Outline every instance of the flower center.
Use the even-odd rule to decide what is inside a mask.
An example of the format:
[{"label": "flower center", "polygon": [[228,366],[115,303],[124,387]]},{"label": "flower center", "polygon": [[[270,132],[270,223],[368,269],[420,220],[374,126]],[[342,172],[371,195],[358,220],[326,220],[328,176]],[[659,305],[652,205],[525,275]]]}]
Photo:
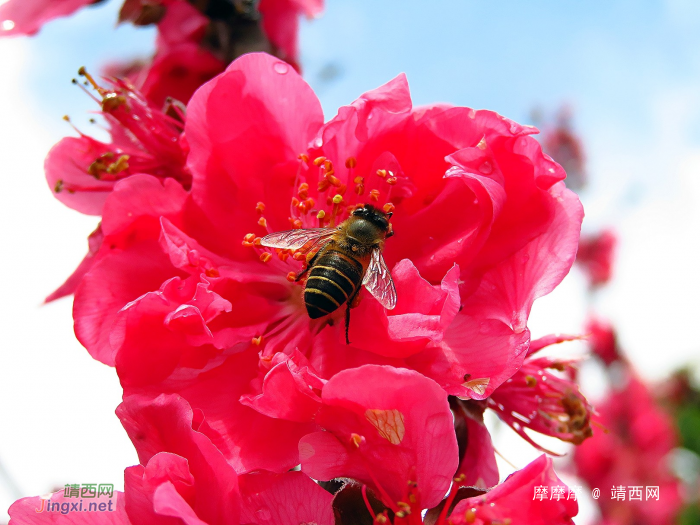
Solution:
[{"label": "flower center", "polygon": [[[356,174],[357,160],[352,156],[345,160],[342,179],[337,176],[333,161],[322,155],[312,160],[306,152],[298,155],[299,165],[290,203],[288,220],[291,229],[330,228],[336,227],[350,216],[354,210],[368,202],[388,213],[394,212],[395,206],[390,200],[393,190],[399,179],[391,170],[381,168],[367,175]],[[256,206],[256,211],[259,216],[257,223],[265,232],[260,235],[249,233],[245,235],[242,244],[255,250],[261,262],[276,264],[275,260],[286,264],[290,257],[295,261],[304,261],[307,252],[302,249],[293,250],[285,249],[270,249],[261,245],[262,237],[274,231],[269,225],[265,216],[266,206],[261,200]],[[289,271],[287,276],[290,281],[296,280],[296,271]],[[283,266],[287,271],[289,266]]]}]

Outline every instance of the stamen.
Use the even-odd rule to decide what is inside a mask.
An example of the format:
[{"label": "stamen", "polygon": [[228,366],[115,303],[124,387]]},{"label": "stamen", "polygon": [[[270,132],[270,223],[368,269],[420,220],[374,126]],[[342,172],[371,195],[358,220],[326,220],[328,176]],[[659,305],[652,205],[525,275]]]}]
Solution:
[{"label": "stamen", "polygon": [[326,157],[320,156],[322,157],[316,157],[318,158],[314,159],[313,164],[318,167],[325,163]]},{"label": "stamen", "polygon": [[260,336],[252,338],[252,344],[259,347],[262,341],[262,336]]},{"label": "stamen", "polygon": [[304,182],[304,183],[300,184],[298,191],[299,198],[302,199],[307,199],[308,195],[309,186],[308,183]]},{"label": "stamen", "polygon": [[253,244],[258,247],[262,246],[261,241],[262,240],[261,237],[255,237]]},{"label": "stamen", "polygon": [[379,199],[380,194],[379,190],[374,189],[370,191],[370,199],[375,202],[377,202]]},{"label": "stamen", "polygon": [[309,160],[310,160],[308,155],[303,153],[298,156],[298,159],[307,164],[308,164]]},{"label": "stamen", "polygon": [[326,159],[323,164],[324,164],[324,167],[327,172],[333,172],[334,170],[332,161]]},{"label": "stamen", "polygon": [[307,255],[302,252],[300,252],[298,251],[293,254],[293,259],[297,261],[301,261],[305,259]]},{"label": "stamen", "polygon": [[264,263],[266,263],[270,261],[272,257],[272,254],[269,252],[265,252],[260,254],[259,259]]},{"label": "stamen", "polygon": [[357,161],[355,157],[350,157],[345,161],[345,165],[347,169],[352,169],[356,167],[357,163]]},{"label": "stamen", "polygon": [[287,275],[286,277],[289,282],[295,282],[297,277],[297,273],[292,271],[290,271]]},{"label": "stamen", "polygon": [[386,178],[387,176],[387,170],[383,169],[379,169],[376,173],[380,178]]},{"label": "stamen", "polygon": [[390,202],[385,204],[384,203],[383,210],[386,214],[393,213],[395,209],[395,207],[392,202],[391,204]]},{"label": "stamen", "polygon": [[320,180],[318,184],[318,189],[319,193],[325,192],[331,185],[330,181],[324,178],[325,179]]},{"label": "stamen", "polygon": [[386,180],[387,184],[391,185],[392,186],[396,184],[398,179],[395,177],[391,177]]},{"label": "stamen", "polygon": [[318,220],[319,223],[319,227],[323,227],[324,223],[325,216],[326,214],[324,210],[320,210],[317,214],[316,216]]},{"label": "stamen", "polygon": [[256,212],[257,210],[258,214],[262,214],[264,212],[265,208],[265,206],[263,202],[258,202],[256,206]]}]

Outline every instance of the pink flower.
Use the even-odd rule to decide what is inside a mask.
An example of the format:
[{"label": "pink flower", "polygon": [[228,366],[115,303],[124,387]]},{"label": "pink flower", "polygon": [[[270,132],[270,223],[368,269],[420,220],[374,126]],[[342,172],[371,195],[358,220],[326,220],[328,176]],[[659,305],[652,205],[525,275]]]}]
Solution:
[{"label": "pink flower", "polygon": [[586,330],[591,351],[601,359],[608,366],[617,360],[621,357],[614,328],[610,323],[600,319],[592,318],[587,322]]},{"label": "pink flower", "polygon": [[43,24],[55,18],[69,15],[81,8],[94,2],[94,0],[10,0],[0,6],[0,36],[31,35],[39,31]]},{"label": "pink flower", "polygon": [[168,109],[173,115],[167,115],[144,99],[143,95],[128,83],[115,79],[109,88],[100,87],[90,75],[81,70],[82,74],[91,82],[97,94],[92,96],[100,104],[101,114],[106,120],[112,141],[105,144],[81,133],[77,138],[69,137],[62,140],[50,151],[45,162],[47,181],[58,199],[68,206],[85,214],[100,215],[107,195],[112,191],[115,182],[136,173],[146,173],[161,179],[172,178],[188,189],[191,182],[191,176],[185,165],[186,155],[179,140],[183,127],[184,112],[174,106]]},{"label": "pink flower", "polygon": [[567,177],[567,184],[570,188],[578,190],[584,187],[587,181],[587,176],[585,168],[585,154],[581,139],[573,131],[571,110],[565,107],[559,113],[556,124],[544,134],[543,143],[546,152],[566,169]]},{"label": "pink flower", "polygon": [[[140,464],[125,470],[125,492],[88,501],[104,501],[111,506],[104,512],[79,512],[77,500],[63,497],[63,492],[52,495],[51,501],[59,504],[56,511],[36,512],[42,508],[40,498],[23,498],[10,508],[11,523],[33,523],[38,525],[52,523],[104,523],[125,525],[152,524],[180,522],[207,525],[255,524],[260,525],[296,525],[306,523],[333,524],[332,496],[301,472],[287,472],[280,474],[262,471],[240,476],[208,438],[199,430],[208,423],[180,397],[163,395],[156,397],[128,396],[116,411],[139,454]],[[75,504],[75,514],[71,514],[71,503]],[[61,515],[63,503],[67,513]]]},{"label": "pink flower", "polygon": [[519,370],[493,393],[488,400],[488,406],[524,439],[537,448],[552,454],[536,444],[524,429],[527,428],[578,445],[592,436],[591,419],[593,408],[580,391],[575,381],[577,360],[548,357],[534,357],[535,353],[548,345],[574,339],[568,336],[558,337],[550,336],[532,342],[528,356]]},{"label": "pink flower", "polygon": [[[677,436],[671,419],[656,403],[649,390],[629,367],[625,366],[617,371],[617,383],[608,398],[597,406],[600,423],[607,432],[597,432],[594,437],[575,449],[574,460],[578,475],[592,487],[600,487],[606,494],[598,502],[603,516],[611,518],[617,525],[630,525],[640,523],[673,523],[682,505],[680,481],[671,473],[667,456],[677,444]],[[612,499],[610,491],[622,485],[626,500]],[[646,486],[659,487],[659,500],[649,499],[646,492]],[[628,487],[641,487],[641,499],[629,497]]]},{"label": "pink flower", "polygon": [[611,279],[612,275],[614,259],[617,242],[617,238],[612,230],[605,230],[598,234],[585,237],[580,240],[576,261],[590,281],[590,286],[594,287],[604,285]]},{"label": "pink flower", "polygon": [[[450,394],[483,399],[519,368],[530,342],[525,320],[534,299],[550,291],[568,271],[574,255],[582,213],[578,199],[559,182],[564,172],[543,154],[527,129],[489,112],[441,106],[413,110],[404,77],[366,94],[324,126],[319,103],[307,85],[284,63],[260,53],[238,59],[225,73],[203,87],[189,104],[186,133],[190,149],[188,164],[193,176],[192,191],[164,221],[141,203],[136,185],[162,192],[153,183],[123,181],[123,191],[113,193],[107,201],[111,209],[130,210],[131,218],[120,218],[143,243],[124,242],[105,256],[87,276],[76,296],[76,332],[92,353],[108,363],[123,343],[138,348],[140,338],[122,334],[124,324],[112,325],[118,311],[130,301],[146,315],[148,308],[135,290],[154,291],[168,278],[206,274],[207,286],[233,306],[206,322],[216,349],[260,345],[261,357],[268,363],[278,351],[289,355],[298,348],[318,376],[327,379],[346,368],[373,363],[413,368],[436,380]],[[395,237],[388,240],[384,258],[393,269],[399,299],[395,310],[388,312],[367,296],[353,312],[350,333],[353,349],[345,346],[342,308],[330,319],[310,320],[300,300],[301,287],[287,280],[302,264],[285,252],[275,253],[258,247],[257,236],[291,227],[312,227],[340,223],[356,205],[365,201],[394,210]],[[148,261],[148,278],[141,279],[142,249],[164,254]],[[133,368],[151,350],[131,351]],[[122,270],[129,273],[130,291],[115,278]],[[195,349],[203,340],[187,336],[185,343]],[[133,315],[134,334],[139,333],[139,315]],[[110,300],[94,300],[110,290]],[[186,302],[170,305],[172,313]],[[168,364],[161,377],[175,370]],[[167,276],[158,283],[150,275]],[[112,220],[105,207],[104,222]]]},{"label": "pink flower", "polygon": [[[499,523],[507,523],[511,525],[573,525],[572,519],[578,512],[578,505],[575,499],[571,499],[570,492],[553,471],[551,459],[543,455],[523,469],[513,474],[501,484],[483,495],[464,499],[455,506],[449,517],[449,523],[456,525],[483,525]],[[546,488],[546,496],[541,499],[535,497],[538,489],[542,492]],[[558,497],[552,497],[555,487]]]},{"label": "pink flower", "polygon": [[433,507],[441,501],[448,490],[457,467],[457,446],[451,414],[445,392],[434,382],[413,371],[373,365],[368,365],[336,374],[322,389],[322,404],[315,421],[325,430],[305,436],[299,443],[302,471],[313,478],[327,481],[339,477],[349,477],[368,485],[378,494],[385,505],[395,512],[404,511],[419,517],[422,509]]},{"label": "pink flower", "polygon": [[298,36],[299,16],[303,15],[310,18],[320,15],[324,7],[324,0],[261,0],[258,7],[262,20],[262,28],[279,57],[291,64],[298,70]]}]

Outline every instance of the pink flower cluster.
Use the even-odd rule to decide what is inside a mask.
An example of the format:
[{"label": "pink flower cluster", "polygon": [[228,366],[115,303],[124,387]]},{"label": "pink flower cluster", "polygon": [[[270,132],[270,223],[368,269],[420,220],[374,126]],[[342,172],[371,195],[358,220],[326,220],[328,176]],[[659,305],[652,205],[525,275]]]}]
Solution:
[{"label": "pink flower cluster", "polygon": [[[244,55],[196,92],[186,107],[159,113],[127,83],[95,88],[113,136],[109,145],[84,136],[60,142],[47,158],[47,176],[58,197],[77,210],[102,215],[84,263],[52,298],[74,292],[75,334],[95,359],[115,367],[125,393],[117,413],[139,454],[140,465],[129,468],[112,523],[404,523],[429,523],[569,524],[577,511],[576,501],[532,501],[533,487],[562,485],[544,456],[490,490],[499,480],[494,451],[481,415],[489,407],[528,440],[524,427],[578,444],[590,435],[589,406],[571,378],[572,363],[534,355],[543,347],[567,339],[551,337],[531,342],[527,322],[533,302],[556,287],[570,269],[576,254],[583,211],[577,196],[563,185],[565,174],[530,135],[537,131],[490,112],[445,105],[413,107],[404,75],[362,96],[325,123],[318,98],[292,67],[263,53]],[[397,287],[397,308],[387,311],[363,289],[345,342],[344,311],[311,320],[304,307],[303,286],[293,279],[304,267],[298,252],[263,247],[261,237],[280,230],[336,226],[365,203],[392,213],[393,235],[383,253]],[[30,517],[37,498],[18,501],[10,511],[16,524]]]},{"label": "pink flower cluster", "polygon": [[[150,60],[108,67],[110,75],[130,78],[148,101],[160,107],[171,98],[187,103],[194,92],[200,85],[222,72],[231,60],[243,53],[256,50],[271,52],[298,68],[298,51],[297,36],[299,15],[311,17],[321,14],[324,0],[261,0],[255,3],[248,0],[123,0],[118,23],[130,22],[138,26],[157,25],[156,53]],[[9,0],[0,6],[0,36],[31,35],[52,19],[69,15],[82,8],[104,0]]]}]

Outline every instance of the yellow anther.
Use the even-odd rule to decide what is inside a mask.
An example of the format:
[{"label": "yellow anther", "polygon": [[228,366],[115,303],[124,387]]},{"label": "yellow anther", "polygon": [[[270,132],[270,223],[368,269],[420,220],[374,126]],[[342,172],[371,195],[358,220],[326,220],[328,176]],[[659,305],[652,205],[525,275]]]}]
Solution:
[{"label": "yellow anther", "polygon": [[347,187],[345,184],[341,184],[338,189],[338,194],[343,195],[344,195],[347,189]]},{"label": "yellow anther", "polygon": [[255,238],[256,237],[255,234],[251,233],[249,233],[244,236],[244,240],[248,242],[252,242]]},{"label": "yellow anther", "polygon": [[260,217],[257,224],[264,228],[267,228],[267,222],[265,218],[264,217]]},{"label": "yellow anther", "polygon": [[287,275],[286,277],[289,282],[295,282],[297,277],[297,273],[292,271],[290,271]]},{"label": "yellow anther", "polygon": [[302,161],[303,162],[308,164],[309,160],[309,156],[306,154],[303,153],[298,156],[298,159]]},{"label": "yellow anther", "polygon": [[343,201],[343,196],[339,194],[336,194],[332,199],[333,204],[341,204]]},{"label": "yellow anther", "polygon": [[319,219],[324,219],[326,215],[326,213],[324,210],[320,210],[317,214],[316,217]]},{"label": "yellow anther", "polygon": [[293,255],[293,259],[297,261],[301,261],[305,259],[306,257],[306,255],[304,253],[300,252],[295,252]]},{"label": "yellow anther", "polygon": [[455,483],[459,483],[463,482],[466,478],[466,475],[463,473],[458,476],[454,477],[453,480]]},{"label": "yellow anther", "polygon": [[303,226],[303,222],[299,219],[297,218],[292,221],[292,227],[295,229],[301,229]]},{"label": "yellow anther", "polygon": [[363,184],[360,184],[356,185],[354,190],[357,195],[362,195],[364,194],[365,188]]},{"label": "yellow anther", "polygon": [[262,336],[260,336],[252,338],[252,344],[259,347],[262,341]]},{"label": "yellow anther", "polygon": [[319,192],[323,192],[327,190],[331,185],[331,184],[328,180],[324,178],[318,184],[318,190]]},{"label": "yellow anther", "polygon": [[355,433],[351,433],[351,443],[355,445],[355,447],[359,448],[361,443],[362,443],[363,437]]},{"label": "yellow anther", "polygon": [[387,184],[391,185],[395,185],[397,182],[397,178],[395,177],[391,177],[386,180]]},{"label": "yellow anther", "polygon": [[391,202],[387,203],[383,206],[383,211],[388,214],[388,213],[392,213],[395,209],[395,206]]},{"label": "yellow anther", "polygon": [[315,200],[312,198],[308,198],[305,200],[305,204],[309,210],[310,209],[315,205]]},{"label": "yellow anther", "polygon": [[374,520],[376,524],[383,525],[389,522],[389,518],[383,513],[376,516],[375,520]]},{"label": "yellow anther", "polygon": [[380,194],[379,190],[374,189],[370,191],[370,199],[373,201],[377,202],[379,199]]},{"label": "yellow anther", "polygon": [[348,157],[350,158],[346,159],[345,164],[346,168],[351,169],[356,167],[357,163],[357,161],[355,157]]},{"label": "yellow anther", "polygon": [[526,385],[529,387],[535,387],[537,384],[537,380],[534,376],[530,375],[526,375],[525,378]]},{"label": "yellow anther", "polygon": [[261,237],[256,237],[253,242],[254,245],[259,247],[260,245],[261,247]]},{"label": "yellow anther", "polygon": [[387,171],[383,169],[379,169],[376,173],[380,178],[386,178],[387,174]]},{"label": "yellow anther", "polygon": [[356,176],[353,182],[356,184],[363,184],[364,182],[364,177],[358,176]]},{"label": "yellow anther", "polygon": [[340,180],[331,173],[329,173],[327,179],[330,183],[332,185],[336,187],[340,187],[341,183]]},{"label": "yellow anther", "polygon": [[333,165],[332,161],[328,160],[325,160],[324,162],[324,166],[327,172],[329,172],[333,171]]},{"label": "yellow anther", "polygon": [[264,212],[265,208],[265,206],[263,202],[258,202],[256,206],[256,211],[260,214],[262,214]]},{"label": "yellow anther", "polygon": [[63,189],[63,185],[64,183],[62,179],[58,179],[54,187],[54,192],[57,193],[61,192]]},{"label": "yellow anther", "polygon": [[293,197],[291,201],[291,203],[293,207],[297,207],[300,201],[297,197]]},{"label": "yellow anther", "polygon": [[304,182],[304,183],[300,184],[298,191],[299,197],[302,199],[306,199],[308,195],[309,186],[308,183]]},{"label": "yellow anther", "polygon": [[279,259],[283,261],[283,262],[286,261],[289,256],[289,254],[286,250],[282,250],[277,252]]},{"label": "yellow anther", "polygon": [[469,524],[474,523],[476,519],[476,509],[474,508],[469,508],[465,513],[465,522]]},{"label": "yellow anther", "polygon": [[269,252],[265,252],[261,254],[260,253],[259,259],[264,263],[266,263],[270,261],[272,257],[272,254]]},{"label": "yellow anther", "polygon": [[318,167],[319,166],[320,166],[325,162],[326,158],[327,157],[320,156],[322,157],[316,157],[318,158],[314,159],[313,164]]}]

